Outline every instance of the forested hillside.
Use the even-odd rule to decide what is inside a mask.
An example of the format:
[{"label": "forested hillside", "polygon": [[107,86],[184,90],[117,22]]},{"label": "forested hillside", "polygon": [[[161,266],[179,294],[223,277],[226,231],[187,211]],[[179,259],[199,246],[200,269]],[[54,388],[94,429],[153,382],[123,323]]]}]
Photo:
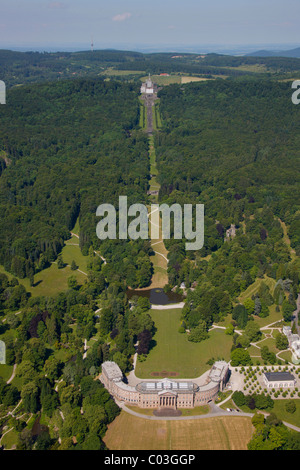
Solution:
[{"label": "forested hillside", "polygon": [[[205,205],[205,243],[203,249],[193,254],[184,252],[184,244],[177,241],[169,242],[169,282],[172,287],[184,281],[188,288],[195,282],[199,286],[187,297],[192,301],[185,306],[189,327],[197,326],[200,318],[210,325],[230,312],[236,297],[258,278],[263,279],[265,275],[277,281],[287,279],[291,280],[292,286],[290,301],[294,308],[296,296],[299,288],[300,222],[299,200],[300,192],[300,163],[299,138],[300,132],[299,109],[291,103],[290,84],[243,80],[239,81],[216,81],[212,83],[191,84],[184,87],[173,85],[159,92],[160,106],[164,127],[156,137],[157,161],[161,187],[160,200],[169,203],[201,203]],[[291,244],[291,251],[284,237],[282,223],[286,224]],[[235,227],[235,237],[226,239],[226,230],[230,228],[232,223]]]},{"label": "forested hillside", "polygon": [[209,54],[205,55],[192,53],[142,53],[130,51],[106,50],[97,50],[93,51],[44,53],[36,52],[20,52],[5,50],[0,50],[0,62],[1,66],[0,79],[4,81],[8,88],[22,84],[69,79],[88,78],[97,78],[102,74],[120,72],[115,74],[119,80],[138,80],[144,75],[149,73],[154,74],[164,73],[177,74],[189,74],[200,75],[205,77],[218,76],[225,78],[229,76],[236,77],[253,76],[257,73],[266,78],[274,76],[296,73],[300,70],[300,62],[299,58],[281,57],[264,57],[234,56],[218,54]]},{"label": "forested hillside", "polygon": [[[99,380],[102,362],[113,359],[125,373],[132,368],[132,356],[138,335],[140,342],[140,353],[147,352],[155,328],[149,313],[149,301],[140,299],[130,311],[125,287],[146,287],[151,280],[150,244],[146,241],[100,241],[96,236],[96,208],[103,203],[113,203],[117,208],[119,195],[127,195],[129,203],[146,201],[149,167],[147,138],[137,127],[140,106],[136,86],[97,79],[41,84],[9,90],[9,105],[0,109],[1,128],[0,133],[1,150],[0,205],[1,218],[0,239],[0,262],[9,273],[0,273],[0,336],[6,347],[6,363],[0,366],[0,424],[1,446],[26,450],[65,449],[100,450],[106,448],[102,440],[109,425],[119,413],[119,408]],[[72,241],[64,248],[72,248],[77,260],[84,258],[86,265],[83,282],[78,283],[75,274],[79,271],[74,259],[69,267],[59,255],[74,226],[80,227],[80,248]],[[45,296],[28,293],[20,280],[29,277],[32,286],[43,282],[46,292]],[[36,275],[51,271],[55,288],[53,292],[45,279],[36,282]],[[67,277],[67,288],[63,289],[59,284],[63,277]],[[105,260],[95,251],[100,248]]]},{"label": "forested hillside", "polygon": [[[103,203],[113,203],[117,208],[119,195],[128,195],[128,203],[145,202],[149,169],[146,136],[135,130],[139,117],[139,106],[136,88],[130,85],[104,81],[99,79],[63,82],[16,88],[8,92],[9,105],[0,108],[1,127],[0,132],[0,144],[3,170],[0,180],[0,207],[2,218],[0,233],[0,264],[4,265],[5,269],[20,278],[29,277],[55,260],[78,217],[80,222],[80,243],[83,253],[87,254],[90,246],[99,246],[100,242],[96,236],[96,208]],[[127,258],[130,282],[134,287],[147,285],[151,275],[147,244],[140,242],[133,244],[116,242],[112,251],[112,242],[107,242],[102,249],[108,259],[115,257],[116,262],[110,264],[112,270],[126,277],[126,268],[122,264],[122,257]],[[144,277],[135,278],[137,271],[142,270],[144,263],[147,267]],[[136,250],[141,251],[141,259],[137,268],[136,264]]]}]

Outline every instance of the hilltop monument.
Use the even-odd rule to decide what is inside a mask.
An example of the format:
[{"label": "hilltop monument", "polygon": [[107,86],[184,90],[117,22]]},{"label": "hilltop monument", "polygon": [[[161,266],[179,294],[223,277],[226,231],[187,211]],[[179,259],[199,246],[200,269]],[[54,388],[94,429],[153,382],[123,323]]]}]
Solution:
[{"label": "hilltop monument", "polygon": [[155,87],[151,79],[150,73],[149,72],[149,77],[147,81],[142,84],[141,89],[141,93],[144,94],[154,94],[155,90]]}]

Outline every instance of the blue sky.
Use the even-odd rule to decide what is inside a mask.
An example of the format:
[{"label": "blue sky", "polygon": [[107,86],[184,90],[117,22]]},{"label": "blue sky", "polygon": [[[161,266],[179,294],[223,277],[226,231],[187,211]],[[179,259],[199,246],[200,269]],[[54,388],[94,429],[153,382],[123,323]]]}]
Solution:
[{"label": "blue sky", "polygon": [[224,48],[235,45],[300,44],[299,32],[300,4],[299,0],[216,0],[212,1],[202,0],[112,0],[108,1],[98,0],[0,0],[0,47],[12,46],[64,46],[75,47],[81,45],[89,49],[92,35],[96,49],[116,46],[124,49],[128,48],[137,49],[143,45],[159,47],[180,47],[198,46],[198,47],[222,45]]}]

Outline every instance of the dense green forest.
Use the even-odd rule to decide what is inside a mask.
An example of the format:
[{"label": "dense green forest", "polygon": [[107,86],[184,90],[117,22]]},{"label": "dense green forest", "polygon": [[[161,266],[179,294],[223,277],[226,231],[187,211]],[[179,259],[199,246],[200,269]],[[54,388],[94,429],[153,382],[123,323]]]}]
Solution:
[{"label": "dense green forest", "polygon": [[[130,313],[126,306],[125,290],[116,284],[105,291],[105,282],[101,281],[97,271],[90,270],[91,281],[80,288],[74,286],[66,292],[53,297],[43,297],[31,298],[22,285],[15,279],[9,280],[5,274],[0,274],[1,317],[6,319],[1,322],[0,335],[6,346],[6,367],[17,364],[16,382],[9,384],[0,377],[0,402],[1,406],[0,431],[8,424],[16,430],[15,444],[19,450],[29,450],[33,447],[37,450],[54,449],[65,450],[73,448],[84,450],[100,450],[106,448],[102,440],[108,425],[119,413],[119,409],[99,380],[95,380],[101,370],[102,362],[109,359],[116,361],[124,372],[130,367],[130,358],[132,354],[134,337],[146,326],[151,329],[151,322],[137,309]],[[94,342],[86,358],[83,353],[84,339],[89,340],[96,330],[96,300],[103,293],[107,313],[101,321],[102,336]],[[140,313],[140,327],[133,321],[130,331],[124,327],[122,331],[117,340],[113,340],[118,333],[107,335],[112,323],[116,321],[121,332],[122,322]],[[14,314],[17,308],[23,309],[19,315]],[[7,414],[17,408],[14,414]],[[42,411],[43,423],[40,422]]]},{"label": "dense green forest", "polygon": [[[8,93],[10,105],[1,109],[1,150],[2,172],[0,180],[1,234],[1,262],[12,277],[0,274],[0,335],[6,346],[6,367],[17,366],[16,382],[9,384],[0,379],[0,404],[6,412],[19,408],[15,414],[1,414],[0,424],[1,432],[7,424],[14,428],[16,449],[69,449],[98,450],[106,448],[102,440],[108,425],[119,413],[118,407],[98,379],[102,361],[113,360],[118,363],[124,373],[132,367],[133,346],[139,337],[141,354],[147,353],[155,325],[148,314],[149,300],[132,301],[130,310],[126,295],[126,286],[145,287],[151,280],[150,244],[146,241],[100,241],[96,236],[96,208],[103,203],[113,203],[117,208],[119,195],[127,195],[129,203],[146,202],[149,173],[148,146],[147,138],[137,127],[139,112],[138,90],[135,86],[97,79],[49,83],[11,89]],[[80,248],[88,260],[86,281],[81,287],[71,275],[68,281],[69,290],[56,295],[32,297],[13,275],[21,279],[29,277],[32,285],[36,273],[43,270],[57,260],[57,271],[65,265],[59,254],[77,220],[80,226]],[[84,357],[84,341],[90,341],[100,330],[100,334],[90,347],[88,357]],[[105,263],[94,253],[97,248],[105,258]],[[101,317],[95,313],[101,304]]]},{"label": "dense green forest", "polygon": [[116,67],[120,70],[138,70],[145,69],[152,73],[156,73],[169,72],[167,73],[181,72],[186,74],[221,75],[236,77],[247,75],[254,75],[254,70],[250,68],[258,65],[265,67],[261,71],[262,74],[269,75],[274,72],[279,73],[295,72],[299,70],[300,64],[299,59],[276,57],[266,57],[262,58],[258,57],[238,57],[216,54],[198,55],[200,54],[164,53],[157,53],[155,54],[141,55],[133,60],[129,63],[121,63]]},{"label": "dense green forest", "polygon": [[46,52],[42,53],[38,52],[20,52],[5,50],[0,50],[1,75],[1,79],[5,81],[7,87],[33,82],[37,82],[54,81],[82,77],[95,78],[109,67],[114,67],[125,62],[129,63],[141,54],[140,53],[119,51],[108,51],[82,52],[73,53],[67,52],[60,52],[52,53]]},{"label": "dense green forest", "polygon": [[[100,242],[96,236],[96,208],[103,203],[110,203],[117,207],[119,195],[128,196],[128,203],[145,202],[149,174],[148,143],[145,135],[136,129],[139,118],[139,106],[136,86],[98,80],[70,81],[17,88],[8,92],[10,105],[0,108],[1,118],[0,142],[5,168],[0,179],[0,203],[2,218],[0,241],[0,264],[4,265],[5,269],[20,278],[28,277],[32,278],[37,270],[42,269],[55,260],[78,217],[80,222],[80,246],[85,255],[91,246],[98,247]],[[110,269],[129,282],[132,287],[144,287],[150,282],[151,268],[148,255],[151,251],[147,242],[138,241],[134,243],[109,241],[103,243],[102,252],[109,262]],[[121,259],[126,259],[124,266]]]},{"label": "dense green forest", "polygon": [[[198,253],[185,252],[183,242],[172,240],[167,245],[169,252],[169,283],[171,287],[185,283],[188,288],[196,282],[196,289],[189,292],[184,311],[184,321],[190,327],[196,327],[203,319],[205,328],[230,313],[237,296],[256,280],[266,275],[276,281],[291,280],[290,301],[295,310],[295,299],[299,290],[300,221],[299,194],[300,182],[299,178],[300,162],[299,144],[300,124],[297,107],[292,104],[290,86],[286,83],[245,80],[240,81],[216,81],[212,83],[191,84],[184,87],[172,85],[159,92],[163,127],[156,137],[158,180],[161,184],[160,201],[168,203],[201,203],[205,205],[205,245]],[[294,255],[293,259],[284,239],[282,223],[286,224]],[[232,223],[236,228],[235,238],[223,241]],[[236,314],[236,319],[243,316],[243,311]],[[263,296],[258,302],[265,304]],[[259,313],[264,314],[260,306]]]},{"label": "dense green forest", "polygon": [[[132,368],[133,346],[139,338],[139,354],[147,354],[155,328],[149,313],[149,300],[132,300],[130,309],[126,294],[126,287],[145,287],[150,283],[152,271],[150,242],[144,241],[100,241],[96,235],[96,208],[103,203],[110,203],[118,207],[118,195],[126,195],[129,203],[146,202],[149,175],[148,142],[146,135],[138,129],[139,115],[138,87],[130,84],[87,79],[38,84],[8,90],[9,106],[1,107],[1,170],[0,187],[1,235],[0,262],[11,275],[0,274],[0,336],[6,347],[6,368],[17,366],[16,378],[11,384],[0,378],[1,435],[9,424],[14,430],[14,445],[21,450],[67,449],[96,450],[106,449],[102,440],[109,425],[121,411],[97,378],[103,361],[114,360],[124,373]],[[79,248],[88,260],[85,282],[80,286],[72,274],[68,279],[68,290],[52,295],[32,297],[19,280],[28,277],[32,286],[36,273],[44,270],[56,260],[57,272],[64,267],[61,250],[76,222],[80,227]],[[93,338],[86,357],[84,345]],[[78,268],[73,260],[70,273]],[[96,254],[99,248],[105,260]]]}]

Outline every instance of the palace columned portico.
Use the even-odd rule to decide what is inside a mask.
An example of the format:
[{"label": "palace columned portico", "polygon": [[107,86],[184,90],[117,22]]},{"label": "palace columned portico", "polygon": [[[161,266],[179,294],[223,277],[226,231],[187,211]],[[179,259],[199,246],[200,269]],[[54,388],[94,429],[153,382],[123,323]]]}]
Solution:
[{"label": "palace columned portico", "polygon": [[176,409],[177,407],[177,398],[176,394],[164,393],[159,394],[159,408],[172,408]]}]

